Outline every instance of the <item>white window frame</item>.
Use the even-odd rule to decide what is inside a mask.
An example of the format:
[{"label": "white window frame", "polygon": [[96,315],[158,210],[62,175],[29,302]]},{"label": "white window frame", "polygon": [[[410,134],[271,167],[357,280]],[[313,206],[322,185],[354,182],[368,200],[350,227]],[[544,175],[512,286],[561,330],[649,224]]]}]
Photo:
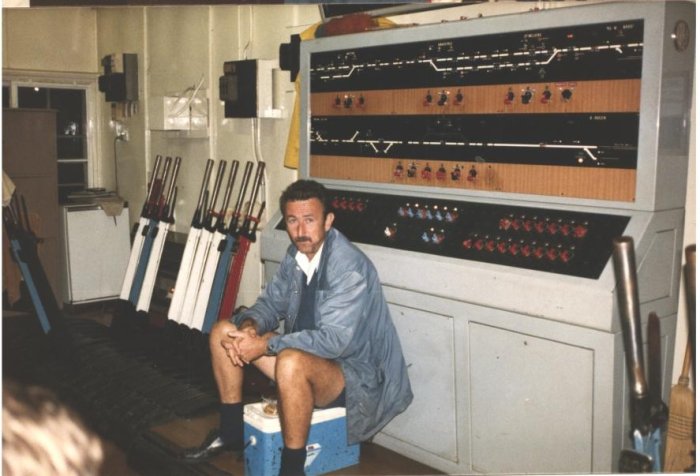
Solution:
[{"label": "white window frame", "polygon": [[[94,187],[96,182],[98,141],[99,141],[99,129],[100,117],[97,106],[98,94],[98,79],[96,74],[84,73],[42,72],[33,71],[11,70],[3,69],[3,86],[10,87],[10,108],[17,108],[18,87],[35,87],[77,89],[84,89],[86,102],[86,132],[86,187]],[[76,162],[76,159],[57,159],[58,162]]]}]

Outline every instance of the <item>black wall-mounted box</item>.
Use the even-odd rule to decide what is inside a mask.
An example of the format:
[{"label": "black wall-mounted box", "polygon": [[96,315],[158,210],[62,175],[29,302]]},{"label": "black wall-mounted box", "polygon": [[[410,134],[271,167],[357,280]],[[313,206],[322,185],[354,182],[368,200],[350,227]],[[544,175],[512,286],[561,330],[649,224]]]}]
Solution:
[{"label": "black wall-mounted box", "polygon": [[258,62],[255,60],[240,60],[236,61],[229,61],[224,63],[224,76],[219,77],[219,96],[220,100],[225,101],[224,113],[226,118],[247,118],[256,117],[257,113],[257,88]]},{"label": "black wall-mounted box", "polygon": [[105,93],[105,101],[110,102],[138,101],[138,63],[137,54],[127,54],[118,55],[116,54],[105,56],[102,60],[102,65],[104,69],[104,75],[99,76],[98,81],[98,85],[99,91]]}]

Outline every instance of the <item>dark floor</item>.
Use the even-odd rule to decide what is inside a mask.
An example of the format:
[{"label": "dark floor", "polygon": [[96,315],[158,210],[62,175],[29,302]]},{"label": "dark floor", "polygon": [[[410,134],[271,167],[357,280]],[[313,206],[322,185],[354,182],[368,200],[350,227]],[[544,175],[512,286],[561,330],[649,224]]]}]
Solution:
[{"label": "dark floor", "polygon": [[[184,448],[197,446],[209,431],[218,425],[218,412],[214,394],[203,399],[201,393],[213,393],[210,381],[200,382],[192,400],[201,403],[187,414],[158,407],[159,402],[148,401],[143,395],[133,406],[151,405],[152,411],[130,408],[131,397],[139,392],[130,387],[138,379],[149,380],[152,371],[164,366],[145,358],[142,352],[137,352],[132,335],[115,346],[112,322],[119,309],[107,303],[64,310],[64,314],[80,337],[69,337],[78,351],[72,353],[69,364],[62,364],[49,344],[45,344],[43,335],[37,332],[36,317],[26,312],[3,311],[3,376],[49,387],[66,400],[104,440],[105,458],[102,474],[111,476],[193,474],[244,474],[243,461],[230,453],[220,455],[209,463],[194,467],[178,463],[175,455]],[[436,470],[373,443],[362,443],[359,464],[331,473],[339,475],[386,475],[439,474]],[[247,398],[253,402],[265,384],[258,381],[247,389]],[[110,371],[123,380],[123,386],[110,375],[109,387],[103,386],[102,376]],[[113,353],[124,354],[129,365],[114,361]],[[180,387],[171,379],[168,387],[175,394]],[[164,331],[148,329],[148,340]],[[191,374],[194,367],[174,372],[183,375]],[[189,392],[195,386],[190,378],[184,388]],[[98,361],[109,357],[107,371]],[[174,355],[188,361],[189,356],[179,353]],[[125,371],[114,370],[121,365]],[[204,373],[200,368],[193,371]]]}]

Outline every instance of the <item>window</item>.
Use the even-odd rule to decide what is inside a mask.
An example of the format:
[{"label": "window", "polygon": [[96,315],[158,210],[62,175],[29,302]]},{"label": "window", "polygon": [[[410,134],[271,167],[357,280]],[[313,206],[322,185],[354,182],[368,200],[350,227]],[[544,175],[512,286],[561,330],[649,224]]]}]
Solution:
[{"label": "window", "polygon": [[94,102],[95,80],[62,80],[58,78],[18,78],[6,80],[3,86],[3,107],[52,109],[57,111],[57,144],[58,190],[59,202],[65,203],[71,193],[83,190],[90,186],[91,158],[95,149],[93,136],[90,125],[94,123]]}]

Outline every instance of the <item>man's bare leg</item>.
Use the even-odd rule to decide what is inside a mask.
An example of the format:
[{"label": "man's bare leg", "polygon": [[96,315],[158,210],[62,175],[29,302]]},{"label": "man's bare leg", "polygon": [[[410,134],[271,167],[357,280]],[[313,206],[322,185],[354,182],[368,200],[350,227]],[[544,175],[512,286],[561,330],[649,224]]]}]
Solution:
[{"label": "man's bare leg", "polygon": [[236,366],[229,356],[229,350],[232,346],[233,340],[226,334],[237,329],[233,323],[226,321],[220,321],[214,325],[210,335],[209,342],[213,373],[216,381],[220,399],[220,424],[218,429],[209,433],[200,447],[187,449],[183,453],[183,459],[187,462],[196,462],[204,461],[225,450],[240,450],[243,446],[243,410],[242,406],[244,370],[242,366]]},{"label": "man's bare leg", "polygon": [[343,373],[339,364],[296,349],[285,349],[278,355],[275,370],[278,390],[280,398],[280,405],[282,429],[285,446],[294,449],[304,448],[307,441],[311,418],[314,406],[322,407],[334,401],[340,394],[344,388],[345,384]]},{"label": "man's bare leg", "polygon": [[[312,413],[315,406],[324,406],[335,400],[346,386],[340,366],[336,363],[296,349],[284,349],[277,357],[269,356],[262,356],[252,362],[264,375],[276,381],[280,399],[279,406],[281,417],[283,438],[287,449],[300,451],[303,456],[301,460],[301,470],[292,474],[302,474],[305,455],[305,446],[307,441]],[[232,341],[227,332],[236,331],[236,325],[222,320],[213,327],[210,338],[210,347],[213,371],[222,404],[222,436],[225,431],[223,414],[225,409],[235,405],[242,408],[244,371],[242,365],[235,365]]]},{"label": "man's bare leg", "polygon": [[228,321],[219,321],[214,325],[210,334],[209,343],[212,362],[212,367],[220,398],[222,403],[237,403],[242,402],[243,392],[243,380],[244,372],[242,367],[234,365],[227,353],[227,350],[222,343],[230,340],[226,333],[237,330],[235,325]]},{"label": "man's bare leg", "polygon": [[[228,321],[219,321],[214,326],[211,332],[209,342],[213,371],[220,397],[222,403],[234,403],[241,402],[243,398],[244,371],[242,366],[234,365],[228,354],[228,350],[222,343],[232,341],[226,333],[237,330],[236,326]],[[274,381],[275,356],[263,356],[251,362],[267,377]]]}]

